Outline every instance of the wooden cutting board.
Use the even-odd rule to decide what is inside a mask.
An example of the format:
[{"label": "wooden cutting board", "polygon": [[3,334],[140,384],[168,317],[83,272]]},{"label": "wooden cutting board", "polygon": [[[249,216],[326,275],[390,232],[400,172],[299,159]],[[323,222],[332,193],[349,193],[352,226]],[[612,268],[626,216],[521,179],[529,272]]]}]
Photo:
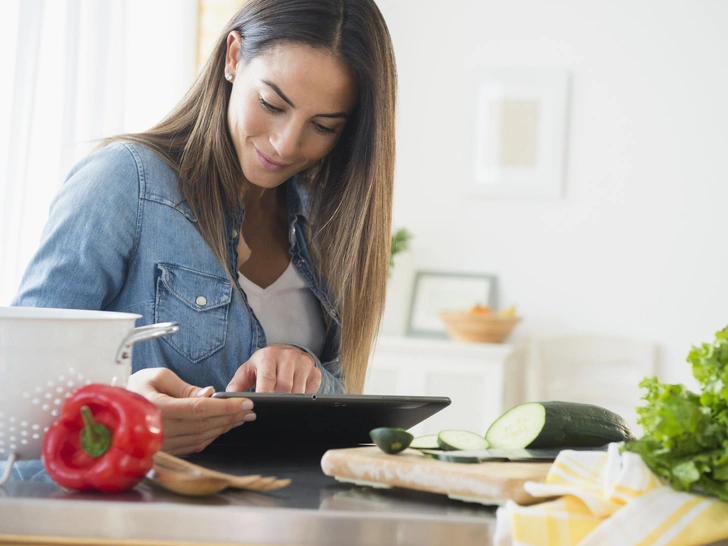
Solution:
[{"label": "wooden cutting board", "polygon": [[525,481],[543,481],[551,465],[549,462],[487,462],[476,464],[465,464],[440,461],[423,455],[417,450],[408,449],[397,455],[384,454],[378,447],[365,447],[329,450],[322,456],[321,465],[323,473],[340,481],[375,487],[399,487],[442,494],[454,499],[491,505],[502,505],[509,499],[521,504],[532,504],[545,499],[532,497],[522,488]]}]

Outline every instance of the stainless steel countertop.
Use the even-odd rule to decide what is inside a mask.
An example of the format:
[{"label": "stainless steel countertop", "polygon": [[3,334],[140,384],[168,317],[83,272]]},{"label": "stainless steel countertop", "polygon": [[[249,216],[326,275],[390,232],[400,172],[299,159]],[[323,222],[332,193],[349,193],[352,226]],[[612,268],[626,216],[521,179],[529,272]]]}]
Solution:
[{"label": "stainless steel countertop", "polygon": [[253,544],[308,545],[409,545],[424,546],[450,543],[462,546],[490,544],[495,524],[494,508],[451,500],[441,495],[397,489],[383,490],[343,484],[323,474],[320,467],[321,450],[294,454],[278,452],[251,454],[249,448],[239,449],[227,447],[210,450],[191,459],[195,462],[219,470],[240,474],[258,473],[293,479],[291,486],[275,492],[263,493],[228,490],[214,496],[199,498],[177,496],[145,481],[128,493],[110,495],[66,492],[54,484],[40,481],[42,474],[31,481],[15,478],[0,488],[0,543],[3,535],[31,535],[41,537],[79,537],[113,541],[123,540]]}]

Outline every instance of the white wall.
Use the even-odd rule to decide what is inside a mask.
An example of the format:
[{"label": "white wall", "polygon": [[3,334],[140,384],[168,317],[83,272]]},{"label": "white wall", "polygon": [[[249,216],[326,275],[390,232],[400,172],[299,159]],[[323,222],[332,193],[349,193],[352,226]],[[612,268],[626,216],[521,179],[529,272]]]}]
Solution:
[{"label": "white wall", "polygon": [[[691,372],[684,360],[692,344],[713,340],[714,332],[728,325],[728,160],[728,64],[728,3],[721,0],[670,1],[488,0],[377,0],[393,36],[400,78],[395,226],[409,228],[415,235],[411,251],[396,263],[383,331],[390,334],[403,332],[413,272],[417,269],[493,273],[500,278],[500,303],[516,303],[525,318],[511,339],[518,344],[529,336],[584,331],[629,335],[659,342],[660,378],[666,381],[692,383]],[[564,199],[556,201],[502,201],[471,198],[463,190],[469,175],[470,120],[474,113],[468,98],[468,65],[568,68],[572,73]]]},{"label": "white wall", "polygon": [[159,121],[182,99],[196,77],[198,0],[127,0],[126,66],[125,103],[124,121],[126,131],[144,131]]}]

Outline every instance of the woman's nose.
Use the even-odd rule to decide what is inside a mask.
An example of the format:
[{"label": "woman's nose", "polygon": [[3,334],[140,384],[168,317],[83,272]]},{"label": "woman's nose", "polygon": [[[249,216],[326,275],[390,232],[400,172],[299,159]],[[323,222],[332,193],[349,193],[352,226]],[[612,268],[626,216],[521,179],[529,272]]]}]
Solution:
[{"label": "woman's nose", "polygon": [[302,132],[302,128],[290,123],[283,126],[275,134],[271,135],[271,143],[277,153],[282,159],[291,158],[296,156],[301,144]]}]

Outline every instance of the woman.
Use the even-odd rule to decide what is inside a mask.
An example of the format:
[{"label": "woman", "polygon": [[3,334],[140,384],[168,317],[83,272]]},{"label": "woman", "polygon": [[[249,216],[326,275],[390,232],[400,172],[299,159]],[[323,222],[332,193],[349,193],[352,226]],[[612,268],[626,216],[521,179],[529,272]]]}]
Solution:
[{"label": "woman", "polygon": [[251,0],[234,16],[192,89],[165,119],[147,132],[115,137],[73,169],[52,206],[40,248],[29,265],[14,305],[98,309],[142,314],[139,324],[169,321],[180,322],[180,333],[136,346],[130,387],[156,403],[163,412],[166,452],[187,453],[201,450],[220,434],[255,418],[250,400],[208,398],[214,391],[355,392],[362,391],[367,362],[383,309],[388,267],[394,161],[395,66],[388,30],[373,0]]}]

